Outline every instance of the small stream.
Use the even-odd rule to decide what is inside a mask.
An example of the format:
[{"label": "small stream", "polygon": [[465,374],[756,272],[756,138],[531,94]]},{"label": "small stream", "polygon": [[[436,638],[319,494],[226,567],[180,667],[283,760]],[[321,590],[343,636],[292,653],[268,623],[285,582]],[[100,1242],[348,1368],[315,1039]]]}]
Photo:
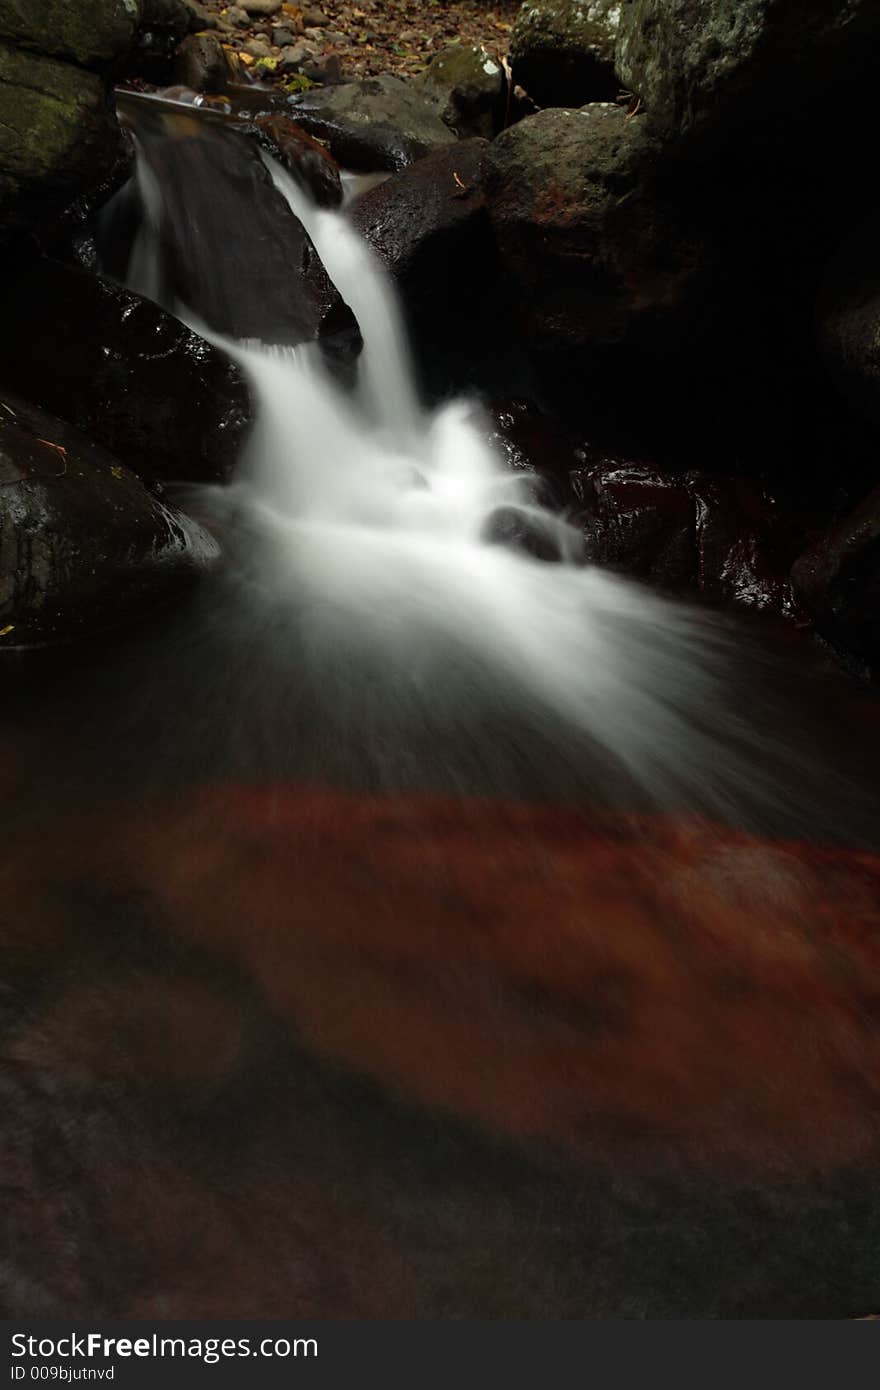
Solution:
[{"label": "small stream", "polygon": [[[142,142],[139,219],[127,273],[238,360],[252,385],[258,421],[229,486],[179,489],[185,506],[221,539],[227,563],[190,601],[137,633],[34,662],[6,694],[0,786],[15,813],[3,856],[2,1103],[16,1112],[4,1168],[14,1193],[0,1291],[11,1308],[49,1316],[580,1317],[853,1316],[880,1301],[880,1028],[880,832],[875,699],[835,670],[796,632],[674,602],[584,562],[576,528],[545,505],[534,477],[505,467],[479,402],[421,400],[394,292],[342,213],[321,209],[271,160],[270,178],[356,319],[364,342],[354,381],[318,346],[284,341],[274,304],[264,334],[231,335],[214,310],[244,298],[252,326],[266,282],[246,203],[190,179],[157,177],[176,157],[151,128]],[[235,255],[201,268],[205,298],[182,299],[181,252],[227,240]],[[502,510],[554,558],[498,543],[491,521]]]}]

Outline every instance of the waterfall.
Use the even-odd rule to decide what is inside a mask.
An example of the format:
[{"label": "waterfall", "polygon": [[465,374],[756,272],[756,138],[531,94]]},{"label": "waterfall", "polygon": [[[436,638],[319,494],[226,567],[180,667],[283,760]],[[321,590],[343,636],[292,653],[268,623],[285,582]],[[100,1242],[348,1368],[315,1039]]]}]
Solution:
[{"label": "waterfall", "polygon": [[[431,409],[420,403],[399,304],[383,269],[342,212],[319,209],[281,167],[263,155],[275,187],[310,238],[330,277],[357,319],[364,343],[354,389],[340,384],[315,345],[288,347],[219,335],[198,322],[198,304],[173,306],[238,361],[251,382],[256,424],[232,485],[200,499],[226,535],[231,558],[252,598],[261,592],[299,633],[300,678],[346,694],[346,729],[358,721],[357,699],[384,712],[398,704],[430,730],[439,720],[460,739],[484,739],[487,721],[515,710],[520,728],[553,729],[555,744],[584,739],[655,805],[671,804],[743,820],[743,806],[771,811],[788,798],[770,752],[784,767],[786,750],[736,694],[734,646],[711,616],[581,561],[577,529],[541,505],[533,477],[510,469],[492,449],[488,424],[475,404],[459,399]],[[552,542],[560,558],[553,564],[492,540],[492,518],[503,509]],[[132,264],[141,285],[162,280],[145,249],[161,256],[156,181],[139,175],[150,200]]]}]

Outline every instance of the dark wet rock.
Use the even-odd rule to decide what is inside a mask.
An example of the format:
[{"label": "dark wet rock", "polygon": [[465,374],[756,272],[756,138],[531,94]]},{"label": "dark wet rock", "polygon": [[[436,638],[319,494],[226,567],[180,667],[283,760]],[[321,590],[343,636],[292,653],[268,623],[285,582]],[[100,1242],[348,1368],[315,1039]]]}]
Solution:
[{"label": "dark wet rock", "polygon": [[880,9],[873,0],[849,0],[844,4],[829,4],[827,0],[800,0],[795,4],[769,4],[761,0],[631,0],[623,8],[616,54],[617,74],[628,89],[637,94],[655,128],[674,134],[714,133],[714,138],[740,136],[750,130],[763,145],[772,140],[785,147],[792,129],[813,120],[820,126],[848,120],[863,77],[872,78],[880,30]]},{"label": "dark wet rock", "polygon": [[685,480],[679,475],[667,474],[645,463],[605,458],[573,470],[571,479],[587,542],[587,555],[591,561],[643,577],[670,588],[680,588],[695,584],[697,569],[695,507]]},{"label": "dark wet rock", "polygon": [[614,55],[622,6],[619,0],[530,0],[521,8],[511,35],[510,57],[514,82],[520,85],[539,106],[581,106],[589,102],[614,100],[620,85],[614,74]]},{"label": "dark wet rock", "polygon": [[587,455],[581,439],[554,417],[541,412],[531,401],[519,398],[500,398],[489,402],[488,410],[492,425],[491,442],[510,468],[517,470],[536,470],[541,477],[548,506],[570,504],[570,474],[587,460]]},{"label": "dark wet rock", "polygon": [[108,100],[102,76],[61,61],[0,44],[0,235],[29,225],[36,219],[46,219],[101,180],[119,156],[120,137]]},{"label": "dark wet rock", "polygon": [[321,207],[335,207],[341,203],[343,194],[339,166],[326,148],[309,135],[288,116],[279,114],[258,117],[251,123],[240,128],[254,134],[261,144],[292,176]]},{"label": "dark wet rock", "polygon": [[713,601],[735,603],[762,611],[791,612],[792,604],[787,577],[786,538],[772,502],[748,479],[693,472],[678,474],[659,469],[653,464],[598,455],[572,471],[571,483],[586,541],[587,559],[648,580],[669,591],[695,590]]},{"label": "dark wet rock", "polygon": [[439,358],[457,353],[461,358],[501,356],[506,324],[497,253],[483,195],[482,180],[489,144],[473,138],[432,153],[358,197],[351,206],[351,219],[390,271],[401,293],[418,360],[436,366]]},{"label": "dark wet rock", "polygon": [[834,644],[873,663],[880,663],[880,488],[876,488],[851,512],[818,536],[796,562],[792,570],[792,583],[797,598],[813,620],[818,631]]},{"label": "dark wet rock", "polygon": [[880,220],[873,216],[847,239],[830,267],[820,294],[818,314],[820,339],[824,354],[838,384],[848,399],[876,428],[880,426],[880,262],[877,255]]},{"label": "dark wet rock", "polygon": [[8,0],[0,8],[0,43],[7,43],[86,68],[100,68],[114,63],[127,52],[133,40],[139,15],[139,0],[90,0],[85,4],[62,0]]},{"label": "dark wet rock", "polygon": [[195,92],[216,94],[222,92],[231,74],[224,50],[219,38],[211,34],[194,34],[186,37],[177,50],[175,61],[175,75],[179,83]]},{"label": "dark wet rock", "polygon": [[476,136],[491,138],[497,133],[503,120],[506,86],[504,72],[499,62],[483,48],[466,45],[455,45],[437,53],[416,83],[424,99],[436,109],[444,123],[460,137]]},{"label": "dark wet rock", "polygon": [[248,393],[239,370],[221,353],[160,308],[111,281],[40,257],[20,255],[6,260],[0,273],[0,300],[3,304],[4,332],[0,348],[0,381],[76,426],[144,478],[225,480],[236,460],[250,414]]},{"label": "dark wet rock", "polygon": [[432,107],[422,98],[417,87],[392,76],[382,76],[318,91],[309,91],[289,98],[290,111],[296,121],[312,134],[327,141],[334,156],[342,166],[362,171],[401,169],[436,149],[454,142],[455,136]]},{"label": "dark wet rock", "polygon": [[220,558],[217,544],[201,527],[148,492],[133,473],[70,426],[25,403],[0,386],[0,650],[62,642],[134,621],[173,598],[182,586],[202,574]]},{"label": "dark wet rock", "polygon": [[603,346],[622,343],[630,336],[673,320],[686,300],[696,274],[699,251],[653,185],[656,149],[647,128],[614,105],[600,104],[577,110],[545,110],[505,131],[489,147],[486,184],[488,206],[501,254],[529,331],[538,345]]},{"label": "dark wet rock", "polygon": [[405,283],[411,295],[419,298],[432,293],[432,281],[447,268],[439,296],[449,295],[456,275],[473,255],[472,236],[489,231],[482,180],[489,145],[485,140],[473,139],[436,152],[377,185],[357,199],[350,212],[354,224],[376,250],[397,279]]}]

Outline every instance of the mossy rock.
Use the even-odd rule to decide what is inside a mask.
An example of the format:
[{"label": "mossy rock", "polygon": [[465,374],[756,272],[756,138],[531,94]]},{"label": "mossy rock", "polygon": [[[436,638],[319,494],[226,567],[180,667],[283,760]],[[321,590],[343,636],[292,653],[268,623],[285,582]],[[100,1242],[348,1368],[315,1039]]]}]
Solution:
[{"label": "mossy rock", "polygon": [[614,74],[614,55],[622,9],[620,0],[532,0],[522,6],[512,31],[510,55],[514,81],[523,87],[539,106],[578,107],[589,102],[614,100],[619,85]]},{"label": "mossy rock", "polygon": [[462,44],[451,46],[437,54],[424,72],[416,81],[425,100],[435,107],[445,124],[461,137],[476,136],[491,138],[500,127],[504,104],[505,82],[502,65],[483,47]]},{"label": "mossy rock", "polygon": [[50,56],[61,58],[85,68],[96,68],[111,64],[126,53],[132,42],[141,17],[141,0],[0,0],[0,40]]},{"label": "mossy rock", "polygon": [[119,134],[101,77],[62,62],[0,45],[0,222],[8,227],[27,224],[38,201],[63,202],[98,180],[114,160],[118,148]]}]

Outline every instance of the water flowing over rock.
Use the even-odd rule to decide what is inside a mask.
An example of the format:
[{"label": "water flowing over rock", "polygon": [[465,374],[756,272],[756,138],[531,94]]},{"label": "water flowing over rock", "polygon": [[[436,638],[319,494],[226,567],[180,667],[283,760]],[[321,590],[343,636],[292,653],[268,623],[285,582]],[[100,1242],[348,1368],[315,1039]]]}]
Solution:
[{"label": "water flowing over rock", "polygon": [[324,207],[337,207],[342,202],[343,192],[339,166],[325,147],[310,136],[286,114],[257,116],[251,124],[241,126],[247,131],[254,134],[259,141],[313,199],[317,205]]},{"label": "water flowing over rock", "polygon": [[[172,311],[194,316],[217,334],[291,345],[333,336],[350,328],[350,317],[325,273],[304,228],[275,188],[257,143],[225,121],[214,121],[180,107],[170,113],[166,103],[128,105],[142,156],[139,180],[125,188],[112,212],[122,230],[128,225],[132,234],[127,254],[115,273]],[[217,188],[223,186],[226,200],[223,219],[215,215]]]},{"label": "water flowing over rock", "polygon": [[183,586],[206,571],[220,557],[216,542],[198,525],[152,496],[131,472],[68,425],[27,404],[0,387],[0,650],[59,642],[85,636],[138,619],[175,596]]},{"label": "water flowing over rock", "polygon": [[529,0],[521,8],[511,35],[511,59],[513,78],[539,106],[581,106],[590,102],[614,100],[620,85],[614,74],[615,45],[623,6],[620,0]]},{"label": "water flowing over rock", "polygon": [[311,133],[327,141],[334,156],[343,166],[366,171],[400,169],[438,148],[453,142],[456,137],[433,108],[420,94],[417,88],[389,75],[304,93],[290,99],[290,108],[295,120]]},{"label": "water flowing over rock", "polygon": [[401,296],[416,357],[435,376],[448,370],[467,371],[466,364],[481,358],[485,364],[502,357],[507,320],[499,272],[498,256],[485,204],[483,178],[489,146],[486,141],[474,138],[437,151],[392,176],[355,200],[350,218],[392,274]]},{"label": "water flowing over rock", "polygon": [[227,478],[237,455],[250,414],[248,393],[239,370],[224,355],[156,305],[107,279],[36,256],[20,255],[6,260],[0,276],[5,331],[0,346],[0,381],[74,425],[143,477],[216,481]]},{"label": "water flowing over rock", "polygon": [[461,138],[472,136],[491,138],[499,129],[504,113],[506,83],[503,68],[485,49],[474,46],[455,45],[434,56],[423,75],[416,80],[420,91],[426,100],[435,107],[444,123]]}]

